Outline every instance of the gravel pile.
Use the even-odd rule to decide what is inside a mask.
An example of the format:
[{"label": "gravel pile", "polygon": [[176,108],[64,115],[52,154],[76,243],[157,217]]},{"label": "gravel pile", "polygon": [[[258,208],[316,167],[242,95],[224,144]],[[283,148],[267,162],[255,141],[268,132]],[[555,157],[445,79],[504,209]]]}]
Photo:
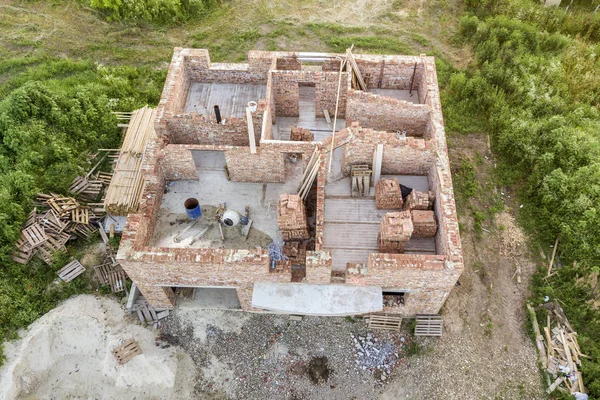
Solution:
[{"label": "gravel pile", "polygon": [[[196,311],[200,314],[216,313],[220,316],[218,321],[213,318],[214,324],[196,324],[188,309],[185,316],[177,309],[167,319],[161,328],[163,341],[181,346],[192,356],[201,378],[196,387],[198,397],[211,393],[222,394],[231,399],[377,399],[381,390],[382,371],[388,379],[398,357],[394,351],[398,348],[391,339],[394,335],[387,334],[377,337],[367,332],[366,325],[360,320],[337,318],[305,317],[302,321],[292,321],[286,315],[244,314],[228,311]],[[239,319],[243,314],[245,319],[237,331],[227,329],[235,319]],[[355,358],[357,342],[361,346],[364,356]],[[367,337],[372,344],[368,344]]]},{"label": "gravel pile", "polygon": [[[355,362],[359,369],[376,372],[376,376],[384,382],[391,373],[394,365],[399,357],[395,344],[390,340],[381,340],[369,333],[365,336],[355,336],[351,333],[352,340],[356,349],[355,356]],[[405,338],[401,337],[400,340],[403,342]]]}]

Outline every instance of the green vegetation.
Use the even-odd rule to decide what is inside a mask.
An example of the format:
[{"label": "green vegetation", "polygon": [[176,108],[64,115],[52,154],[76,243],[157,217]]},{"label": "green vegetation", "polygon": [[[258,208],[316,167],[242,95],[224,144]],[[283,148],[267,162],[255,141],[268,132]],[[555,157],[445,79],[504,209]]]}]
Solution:
[{"label": "green vegetation", "polygon": [[[465,16],[461,21],[460,38],[472,46],[476,58],[470,70],[452,75],[444,94],[444,110],[449,129],[466,132],[489,131],[494,152],[501,157],[500,174],[504,181],[517,187],[520,201],[524,206],[520,214],[521,221],[540,243],[552,243],[556,237],[560,238],[560,256],[565,268],[546,282],[538,274],[533,284],[534,302],[539,305],[545,295],[562,300],[571,322],[576,328],[585,353],[591,356],[582,366],[586,384],[592,396],[600,398],[600,312],[591,306],[598,296],[584,281],[595,271],[600,260],[600,214],[597,209],[600,202],[600,116],[598,110],[600,90],[599,63],[597,58],[596,29],[599,17],[573,13],[567,18],[562,11],[535,6],[527,1],[472,2],[478,16]],[[581,33],[577,38],[570,36],[574,31]],[[577,260],[577,267],[569,265]]]},{"label": "green vegetation", "polygon": [[57,302],[74,294],[91,290],[88,279],[78,279],[66,285],[53,283],[56,279],[56,270],[64,265],[70,255],[83,256],[82,248],[71,248],[71,254],[58,254],[54,264],[51,268],[35,258],[25,267],[10,260],[10,256],[36,193],[51,191],[65,193],[73,178],[90,166],[85,155],[98,148],[111,148],[119,145],[121,134],[111,110],[131,110],[149,103],[153,104],[157,102],[165,73],[145,68],[105,68],[90,63],[45,58],[9,60],[0,63],[0,69],[8,78],[0,82],[0,94],[4,97],[0,104],[0,262],[2,269],[0,276],[0,336],[2,340],[14,337],[17,329],[24,327],[55,306]]},{"label": "green vegetation", "polygon": [[206,15],[220,4],[221,0],[129,0],[125,1],[119,0],[89,0],[88,4],[94,9],[98,10],[104,13],[109,20],[141,21],[152,22],[162,24],[170,24],[179,23],[190,19],[194,17],[202,17]]}]

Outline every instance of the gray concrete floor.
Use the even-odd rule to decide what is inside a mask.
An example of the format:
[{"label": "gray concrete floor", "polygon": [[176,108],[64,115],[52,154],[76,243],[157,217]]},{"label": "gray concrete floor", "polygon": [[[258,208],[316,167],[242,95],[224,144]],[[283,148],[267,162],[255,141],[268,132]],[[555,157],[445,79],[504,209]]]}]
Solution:
[{"label": "gray concrete floor", "polygon": [[[285,183],[245,183],[228,181],[224,171],[211,167],[198,169],[199,179],[195,181],[173,181],[168,186],[168,192],[164,194],[151,244],[153,246],[177,248],[191,247],[196,248],[217,247],[236,248],[253,248],[252,243],[227,243],[228,235],[225,231],[225,242],[214,240],[207,235],[189,246],[189,238],[200,232],[213,221],[201,221],[184,235],[187,238],[178,243],[173,240],[188,224],[187,218],[183,204],[186,199],[192,197],[197,198],[201,206],[217,206],[221,203],[226,203],[228,209],[233,209],[244,215],[245,205],[250,205],[250,218],[254,221],[249,235],[253,235],[252,230],[259,231],[278,241],[282,241],[277,222],[277,204],[281,193],[296,193],[302,174],[302,162],[292,163],[286,162],[287,179]],[[211,159],[216,162],[218,154],[207,154],[216,152],[207,152],[204,163],[210,163]],[[215,232],[218,232],[218,227],[214,227]],[[237,227],[223,229],[238,229]]]},{"label": "gray concrete floor", "polygon": [[237,294],[236,289],[232,288],[206,287],[198,287],[194,289],[194,294],[192,299],[180,298],[177,299],[177,305],[184,305],[187,307],[195,307],[209,309],[242,309]]},{"label": "gray concrete floor", "polygon": [[[289,140],[292,126],[310,129],[313,133],[315,141],[322,141],[331,135],[333,130],[334,110],[328,110],[331,118],[331,124],[327,123],[325,118],[316,118],[316,96],[314,87],[299,87],[299,117],[277,117],[275,125],[273,127],[273,135],[275,140]],[[338,118],[336,122],[336,132],[345,128],[345,119]]]},{"label": "gray concrete floor", "polygon": [[246,109],[248,102],[266,98],[266,85],[236,84],[206,83],[193,82],[190,86],[184,112],[188,113],[193,112],[206,115],[214,115],[214,105],[219,105],[221,118],[234,117],[244,117],[246,114]]},{"label": "gray concrete floor", "polygon": [[[374,197],[351,198],[350,178],[344,178],[326,185],[323,247],[332,252],[332,270],[346,271],[346,263],[367,263],[370,254],[378,251],[377,237],[379,232],[381,219],[387,211],[376,209]],[[412,254],[435,254],[435,238],[412,238],[407,244],[405,253]],[[381,176],[386,178],[390,177],[397,178],[400,182],[417,190],[424,191],[428,190],[428,176]]]},{"label": "gray concrete floor", "polygon": [[369,91],[374,94],[386,97],[394,98],[396,99],[405,101],[416,104],[419,104],[419,98],[417,89],[412,91],[412,96],[410,95],[408,90],[384,89],[370,89]]}]

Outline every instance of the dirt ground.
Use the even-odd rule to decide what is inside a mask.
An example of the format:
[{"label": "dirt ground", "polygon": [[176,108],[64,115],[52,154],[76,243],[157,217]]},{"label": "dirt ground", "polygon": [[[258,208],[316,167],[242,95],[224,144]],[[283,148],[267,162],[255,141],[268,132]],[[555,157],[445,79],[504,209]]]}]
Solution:
[{"label": "dirt ground", "polygon": [[[534,344],[525,333],[528,322],[524,305],[531,275],[535,268],[535,263],[529,259],[524,237],[510,215],[512,202],[507,191],[497,191],[506,197],[505,210],[496,216],[497,226],[491,223],[485,226],[480,239],[474,232],[474,221],[467,211],[459,212],[465,269],[459,281],[460,285],[453,290],[442,311],[444,318],[444,335],[441,339],[424,341],[425,348],[421,355],[412,359],[410,365],[385,390],[382,399],[406,399],[429,398],[460,399],[545,399],[537,366],[537,356]],[[487,141],[485,135],[467,135],[450,138],[450,156],[453,167],[469,159],[475,164],[476,176],[485,193],[490,193],[491,171],[494,167],[494,162],[487,148]],[[521,284],[513,277],[518,264],[521,268]],[[474,207],[486,207],[483,203]],[[462,204],[459,209],[467,209]]]}]

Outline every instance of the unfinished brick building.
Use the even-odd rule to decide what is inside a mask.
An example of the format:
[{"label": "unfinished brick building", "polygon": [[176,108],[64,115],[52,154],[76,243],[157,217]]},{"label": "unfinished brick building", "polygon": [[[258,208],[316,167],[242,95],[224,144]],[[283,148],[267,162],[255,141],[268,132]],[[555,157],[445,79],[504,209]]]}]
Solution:
[{"label": "unfinished brick building", "polygon": [[[175,48],[154,124],[156,135],[147,145],[142,163],[143,195],[137,211],[128,215],[117,258],[147,300],[156,307],[174,307],[179,288],[195,288],[197,293],[233,296],[242,310],[270,310],[296,314],[345,315],[381,312],[407,316],[438,313],[461,274],[463,261],[434,60],[425,56],[390,56],[250,51],[247,64],[211,63],[207,50]],[[194,224],[187,218],[184,202],[189,198],[198,199],[203,214]],[[382,229],[393,229],[402,244],[381,246]],[[249,225],[223,223],[223,210],[234,210]],[[375,191],[379,179],[396,180],[409,194],[402,193],[392,181]],[[267,249],[273,241],[288,257]],[[386,295],[401,301],[385,302]],[[385,221],[404,225],[391,228]],[[376,208],[376,193],[382,196]]]}]

